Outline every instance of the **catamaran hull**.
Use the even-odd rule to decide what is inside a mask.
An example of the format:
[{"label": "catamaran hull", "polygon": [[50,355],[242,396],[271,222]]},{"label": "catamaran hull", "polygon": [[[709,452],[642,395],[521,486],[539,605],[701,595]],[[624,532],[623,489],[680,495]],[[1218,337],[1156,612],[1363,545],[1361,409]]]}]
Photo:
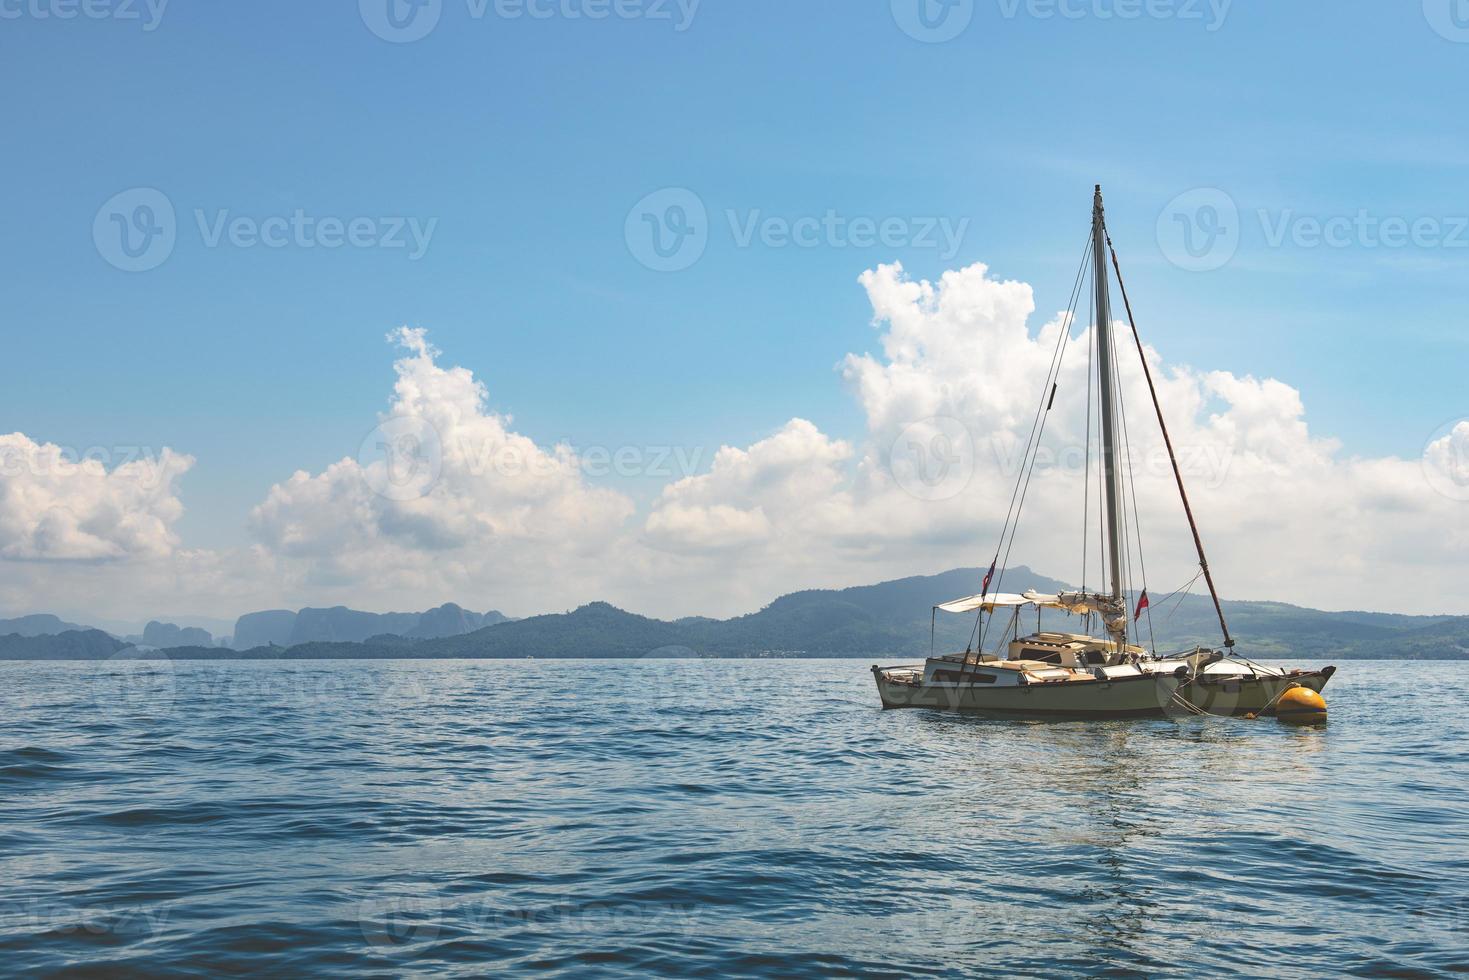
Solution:
[{"label": "catamaran hull", "polygon": [[1228,678],[1201,677],[1187,682],[1170,672],[1111,682],[995,686],[971,684],[931,684],[916,677],[872,667],[883,708],[922,708],[1017,716],[1091,718],[1128,717],[1158,717],[1190,713],[1173,695],[1209,714],[1225,716],[1261,713],[1286,689],[1296,684],[1320,693],[1335,672],[1334,666],[1317,671],[1293,671],[1283,675]]},{"label": "catamaran hull", "polygon": [[1220,715],[1258,714],[1273,703],[1289,686],[1298,685],[1320,693],[1334,674],[1335,666],[1316,671],[1292,671],[1281,676],[1212,677],[1206,674],[1181,687],[1178,692],[1183,699],[1211,714]]},{"label": "catamaran hull", "polygon": [[1077,682],[1019,685],[930,684],[895,679],[875,666],[873,672],[884,708],[927,708],[1012,716],[1086,718],[1158,717],[1165,715],[1182,680],[1172,675],[1150,676],[1110,682]]}]

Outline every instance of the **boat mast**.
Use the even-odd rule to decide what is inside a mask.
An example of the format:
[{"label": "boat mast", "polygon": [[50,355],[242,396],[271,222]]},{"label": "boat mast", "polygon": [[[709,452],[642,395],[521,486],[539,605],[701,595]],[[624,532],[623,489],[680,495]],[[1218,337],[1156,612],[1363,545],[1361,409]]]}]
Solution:
[{"label": "boat mast", "polygon": [[1110,311],[1103,204],[1100,184],[1095,187],[1093,218],[1094,279],[1096,290],[1096,321],[1100,389],[1103,468],[1105,486],[1106,530],[1111,596],[1124,610],[1119,630],[1108,620],[1108,630],[1121,645],[1125,640],[1126,622],[1121,561],[1121,471],[1117,458],[1117,430],[1113,367],[1112,326]]}]

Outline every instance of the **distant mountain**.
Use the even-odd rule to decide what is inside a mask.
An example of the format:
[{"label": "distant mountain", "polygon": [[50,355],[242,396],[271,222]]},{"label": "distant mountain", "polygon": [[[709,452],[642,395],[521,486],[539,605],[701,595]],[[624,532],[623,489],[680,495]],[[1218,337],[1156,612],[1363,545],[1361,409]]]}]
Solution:
[{"label": "distant mountain", "polygon": [[141,640],[144,645],[163,649],[183,647],[211,646],[215,643],[212,635],[202,628],[188,627],[180,627],[174,624],[150,621],[145,627]]},{"label": "distant mountain", "polygon": [[55,615],[47,614],[33,614],[10,619],[0,619],[0,636],[15,634],[26,636],[54,635],[69,631],[85,631],[90,627],[65,622]]},{"label": "distant mountain", "polygon": [[[974,568],[839,590],[810,590],[782,596],[758,612],[724,621],[695,617],[666,622],[633,615],[599,602],[565,614],[536,617],[452,638],[420,642],[413,647],[414,657],[633,657],[671,655],[725,656],[845,656],[899,660],[925,656],[932,650],[962,650],[970,641],[974,616],[932,615],[933,603],[979,592],[984,572]],[[1272,602],[1225,601],[1225,613],[1242,654],[1259,657],[1469,659],[1469,618],[1319,611]],[[1221,643],[1212,601],[1206,596],[1187,595],[1178,597],[1154,596],[1150,640],[1161,653]],[[1006,591],[1056,592],[1072,586],[1021,566],[1004,571],[1001,587]],[[1053,610],[1038,616],[1034,610],[1020,613],[1019,629],[1076,629],[1076,620]]]},{"label": "distant mountain", "polygon": [[236,648],[242,650],[275,645],[285,645],[289,640],[295,624],[297,613],[289,610],[273,610],[246,614],[238,618],[234,629],[233,642]]},{"label": "distant mountain", "polygon": [[[727,620],[690,617],[671,622],[647,618],[596,601],[570,612],[508,622],[500,613],[474,614],[452,604],[418,614],[367,614],[343,607],[254,613],[239,618],[234,651],[198,647],[171,647],[169,655],[177,659],[282,658],[584,658],[812,656],[851,657],[896,662],[920,658],[930,651],[960,651],[970,642],[975,617],[931,613],[933,603],[979,592],[983,572],[972,568],[839,590],[810,590],[782,596],[758,612]],[[1310,659],[1396,658],[1469,660],[1469,616],[1411,616],[1364,612],[1323,612],[1276,602],[1226,601],[1223,608],[1242,655]],[[1166,652],[1220,644],[1218,623],[1207,595],[1154,596],[1152,609],[1142,620],[1144,642]],[[1070,586],[1018,566],[1003,573],[1002,590],[1056,592]],[[1023,610],[1017,628],[1076,628],[1076,620],[1054,611],[1039,615]],[[0,658],[14,659],[25,637],[0,637]],[[1009,624],[999,617],[989,629],[988,648],[1001,644]],[[95,656],[109,656],[116,647],[98,647]]]},{"label": "distant mountain", "polygon": [[420,639],[457,636],[508,621],[503,614],[493,611],[482,614],[467,611],[455,604],[449,603],[435,609],[422,613],[417,624],[401,635],[409,638]]},{"label": "distant mountain", "polygon": [[450,603],[422,613],[369,613],[342,607],[302,609],[298,612],[279,610],[251,613],[240,617],[235,626],[233,643],[236,649],[244,650],[271,645],[289,647],[312,643],[361,643],[373,637],[388,635],[417,639],[427,639],[465,634],[507,620],[503,614],[493,611],[481,614],[467,611],[455,604]]},{"label": "distant mountain", "polygon": [[429,640],[415,644],[413,656],[506,658],[533,656],[550,658],[605,657],[633,658],[671,651],[691,638],[688,630],[676,624],[635,615],[597,601],[567,614],[541,616],[490,626],[466,635]]},{"label": "distant mountain", "polygon": [[69,630],[56,634],[26,636],[14,634],[0,636],[0,660],[96,660],[105,659],[128,647],[125,643],[99,630]]}]

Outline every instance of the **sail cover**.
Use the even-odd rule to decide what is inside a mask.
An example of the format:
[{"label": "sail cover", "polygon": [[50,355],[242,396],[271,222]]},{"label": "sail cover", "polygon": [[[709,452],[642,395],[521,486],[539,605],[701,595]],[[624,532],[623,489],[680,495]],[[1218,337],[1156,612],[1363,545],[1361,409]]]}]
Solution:
[{"label": "sail cover", "polygon": [[1031,602],[1024,595],[999,593],[986,595],[975,595],[936,605],[935,608],[949,613],[967,613],[983,608],[988,612],[996,608],[1027,605]]},{"label": "sail cover", "polygon": [[981,609],[992,611],[997,608],[1033,605],[1045,608],[1061,609],[1078,615],[1096,612],[1116,615],[1117,603],[1108,596],[1078,592],[1054,594],[1043,594],[1030,590],[1022,594],[999,593],[986,595],[975,595],[936,605],[936,609],[951,613],[966,613]]}]

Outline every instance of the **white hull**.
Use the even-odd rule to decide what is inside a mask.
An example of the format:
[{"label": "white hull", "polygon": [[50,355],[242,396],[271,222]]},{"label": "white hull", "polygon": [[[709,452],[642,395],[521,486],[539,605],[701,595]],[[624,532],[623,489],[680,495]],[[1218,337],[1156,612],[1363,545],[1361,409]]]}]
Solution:
[{"label": "white hull", "polygon": [[872,668],[883,708],[924,708],[1039,717],[1154,717],[1190,713],[1189,704],[1209,714],[1234,715],[1262,712],[1289,686],[1300,685],[1320,692],[1335,671],[1332,667],[1319,671],[1286,671],[1229,660],[1210,664],[1195,672],[1187,659],[1161,660],[1083,671],[1037,665],[1031,670],[1009,661],[966,665],[953,658],[937,658],[920,665]]},{"label": "white hull", "polygon": [[1147,675],[1140,673],[1116,680],[1080,679],[998,685],[968,681],[925,683],[920,675],[902,673],[903,668],[872,668],[884,708],[927,708],[1029,716],[1086,717],[1142,717],[1163,715],[1183,679],[1171,674]]}]

